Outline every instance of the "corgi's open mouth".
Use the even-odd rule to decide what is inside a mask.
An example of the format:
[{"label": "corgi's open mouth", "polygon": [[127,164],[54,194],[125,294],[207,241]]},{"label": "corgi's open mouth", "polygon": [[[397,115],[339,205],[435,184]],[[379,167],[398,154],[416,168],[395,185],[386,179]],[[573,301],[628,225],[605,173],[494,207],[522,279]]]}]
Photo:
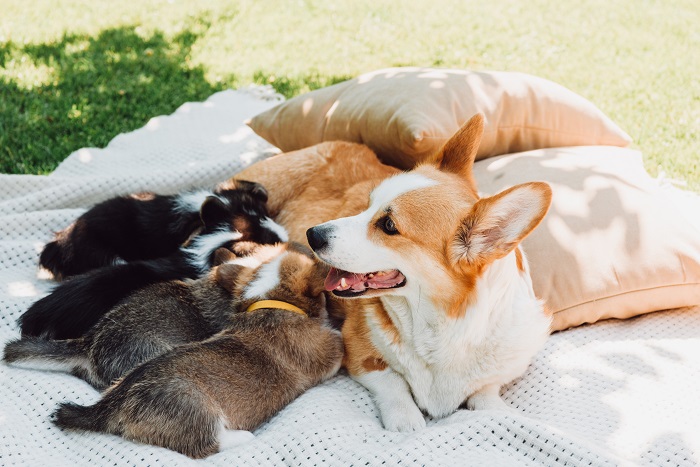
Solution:
[{"label": "corgi's open mouth", "polygon": [[362,295],[369,290],[389,289],[394,288],[403,287],[407,281],[405,277],[399,270],[387,270],[364,274],[358,273],[353,273],[341,270],[332,267],[325,281],[325,289],[340,297],[352,297]]}]

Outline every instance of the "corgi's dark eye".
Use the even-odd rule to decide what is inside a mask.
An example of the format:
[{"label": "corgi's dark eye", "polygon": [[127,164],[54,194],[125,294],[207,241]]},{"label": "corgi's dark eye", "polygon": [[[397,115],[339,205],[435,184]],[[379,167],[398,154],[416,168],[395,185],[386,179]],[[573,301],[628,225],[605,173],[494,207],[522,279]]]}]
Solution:
[{"label": "corgi's dark eye", "polygon": [[382,217],[379,222],[379,225],[386,234],[391,235],[395,235],[399,233],[393,220],[388,216]]}]

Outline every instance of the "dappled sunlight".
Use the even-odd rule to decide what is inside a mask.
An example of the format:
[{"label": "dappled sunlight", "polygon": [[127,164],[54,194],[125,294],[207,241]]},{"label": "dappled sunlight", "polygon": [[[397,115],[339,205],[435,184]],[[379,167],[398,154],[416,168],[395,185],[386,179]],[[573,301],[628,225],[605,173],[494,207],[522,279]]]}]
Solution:
[{"label": "dappled sunlight", "polygon": [[581,386],[581,381],[568,374],[566,374],[560,378],[557,382],[562,387],[569,389],[574,389]]},{"label": "dappled sunlight", "polygon": [[12,80],[20,89],[29,90],[40,87],[55,84],[58,77],[58,73],[54,64],[43,63],[33,59],[27,54],[16,51],[12,54],[10,59],[5,61],[4,66],[0,66],[0,79]]},{"label": "dappled sunlight", "polygon": [[252,151],[250,152],[246,152],[239,155],[239,158],[242,163],[247,165],[252,163],[256,161],[260,156],[260,152],[258,151]]},{"label": "dappled sunlight", "polygon": [[157,130],[161,127],[160,118],[158,117],[153,117],[155,118],[151,118],[145,126],[146,130],[153,131]]},{"label": "dappled sunlight", "polygon": [[338,107],[340,103],[340,100],[336,100],[329,109],[326,114],[326,119],[329,119],[333,114]]},{"label": "dappled sunlight", "polygon": [[308,115],[311,110],[313,106],[313,102],[314,102],[312,98],[306,98],[302,104],[302,114],[305,118]]},{"label": "dappled sunlight", "polygon": [[[628,227],[623,218],[614,218],[603,228],[594,228],[590,229],[586,232],[579,232],[571,227],[562,217],[550,217],[545,220],[544,224],[558,246],[564,250],[574,253],[578,251],[581,240],[585,239],[586,242],[590,242],[606,249],[611,248],[615,249],[617,245],[623,245],[626,241]],[[572,206],[568,206],[565,213],[562,209],[559,214],[580,217],[590,216],[590,207],[582,202],[578,207],[573,205],[576,203],[571,203]]]},{"label": "dappled sunlight", "polygon": [[239,128],[233,133],[227,135],[223,135],[219,137],[219,141],[225,143],[234,143],[242,141],[253,133],[252,129],[243,126]]},{"label": "dappled sunlight", "polygon": [[[583,336],[590,335],[582,332],[574,339],[558,339],[554,351],[543,358],[557,376],[554,388],[559,406],[566,401],[570,404],[568,416],[548,415],[556,425],[571,416],[572,423],[564,429],[585,429],[587,422],[596,427],[598,440],[608,451],[623,453],[629,459],[642,459],[653,444],[669,437],[678,438],[677,443],[694,452],[700,452],[700,438],[691,436],[697,432],[697,422],[700,418],[700,406],[695,401],[698,395],[686,385],[688,368],[700,368],[700,340],[694,331],[677,332],[670,328],[647,338],[641,337],[630,328],[624,329],[622,322],[610,331],[605,339],[582,341]],[[643,317],[627,326],[642,326],[642,321],[653,317]],[[603,418],[596,419],[594,414],[605,414]],[[577,400],[586,401],[580,405]]]},{"label": "dappled sunlight", "polygon": [[[682,271],[688,260],[683,256],[666,262],[653,256],[660,251],[681,251],[659,224],[667,225],[669,229],[680,228],[682,223],[677,217],[674,206],[666,205],[658,193],[657,185],[644,171],[640,155],[630,150],[603,146],[573,148],[555,148],[525,152],[480,161],[475,164],[476,183],[481,189],[488,188],[491,194],[514,184],[534,180],[548,181],[553,189],[552,205],[548,213],[534,234],[524,240],[523,245],[529,258],[535,292],[549,301],[549,305],[558,310],[579,310],[596,308],[597,318],[615,316],[631,308],[622,301],[628,292],[659,288],[683,282]],[[557,326],[573,315],[568,311],[554,318]],[[653,305],[643,303],[637,308],[648,311]],[[680,238],[684,240],[689,233],[684,231]]]},{"label": "dappled sunlight", "polygon": [[90,41],[86,39],[81,40],[76,40],[66,44],[65,51],[66,54],[69,55],[80,53],[87,51],[90,45]]},{"label": "dappled sunlight", "polygon": [[[41,43],[11,42],[0,43],[0,93],[5,96],[0,111],[0,117],[5,131],[0,132],[0,172],[38,173],[52,171],[58,162],[83,146],[104,147],[115,135],[142,127],[155,115],[170,114],[184,102],[202,100],[227,86],[222,83],[211,83],[206,80],[204,68],[189,61],[192,46],[203,31],[189,31],[186,23],[178,26],[185,29],[171,37],[160,31],[128,25],[99,31],[95,36],[83,33],[64,34],[61,38]],[[80,160],[86,164],[92,161],[86,154]],[[189,112],[189,107],[185,106],[180,112]]]},{"label": "dappled sunlight", "polygon": [[423,72],[418,74],[417,77],[423,79],[427,79],[434,80],[439,79],[444,80],[448,79],[449,76],[447,72],[443,71],[439,71],[435,71]]},{"label": "dappled sunlight", "polygon": [[[688,392],[688,388],[682,384],[683,376],[689,367],[700,367],[700,344],[697,340],[657,339],[653,343],[667,352],[687,356],[679,360],[668,359],[661,353],[640,346],[632,357],[638,360],[634,365],[624,366],[624,362],[618,366],[614,361],[601,362],[601,368],[615,368],[624,380],[624,386],[609,394],[605,395],[600,399],[620,414],[620,427],[610,435],[610,445],[622,448],[637,446],[634,457],[640,457],[644,452],[644,448],[654,440],[669,434],[686,433],[685,439],[696,451],[700,451],[700,439],[689,439],[688,434],[697,431],[697,422],[700,418],[700,411],[694,401],[698,395]],[[614,350],[618,352],[617,358],[630,359],[629,355],[625,356],[628,346],[623,343],[616,343]],[[616,355],[612,354],[607,358],[615,359]]]},{"label": "dappled sunlight", "polygon": [[26,281],[14,281],[8,283],[6,287],[6,291],[9,296],[16,297],[30,297],[38,295],[39,293],[32,282]]},{"label": "dappled sunlight", "polygon": [[77,156],[79,161],[86,164],[92,162],[93,160],[93,156],[90,150],[86,148],[82,148],[77,151]]},{"label": "dappled sunlight", "polygon": [[564,215],[569,215],[583,217],[591,217],[591,208],[590,201],[595,197],[596,191],[584,192],[586,196],[575,196],[580,194],[579,191],[570,187],[563,185],[557,188],[557,196],[559,196],[567,198],[567,202],[557,206],[558,212]]},{"label": "dappled sunlight", "polygon": [[39,280],[53,280],[55,279],[53,275],[49,270],[42,267],[40,267],[39,269],[38,267],[36,274],[36,278]]},{"label": "dappled sunlight", "polygon": [[139,84],[149,84],[153,83],[154,79],[155,78],[151,75],[146,75],[142,73],[138,75],[137,80]]}]

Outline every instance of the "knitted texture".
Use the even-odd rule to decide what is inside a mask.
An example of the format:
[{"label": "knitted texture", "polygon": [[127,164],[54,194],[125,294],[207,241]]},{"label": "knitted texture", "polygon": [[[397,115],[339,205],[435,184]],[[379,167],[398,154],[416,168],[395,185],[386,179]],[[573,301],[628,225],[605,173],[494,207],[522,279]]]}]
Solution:
[{"label": "knitted texture", "polygon": [[[64,400],[87,405],[98,400],[100,394],[81,380],[64,373],[19,369],[0,364],[0,465],[158,465],[171,466],[202,465],[489,465],[692,465],[700,462],[700,397],[700,307],[652,314],[625,321],[609,321],[553,334],[524,376],[506,387],[502,395],[513,411],[460,411],[442,420],[428,420],[428,428],[411,434],[384,431],[376,408],[368,392],[344,373],[310,390],[255,432],[256,440],[197,462],[170,450],[134,443],[114,436],[88,433],[63,432],[52,425],[48,415]],[[142,129],[116,137],[106,148],[77,150],[49,176],[0,175],[0,345],[19,335],[16,319],[36,300],[50,291],[54,283],[37,274],[38,253],[54,232],[65,227],[91,205],[117,195],[146,190],[165,194],[193,188],[209,187],[275,151],[243,124],[244,120],[275,105],[279,98],[267,88],[219,92],[203,103],[184,104],[171,116],[154,118]],[[699,208],[697,199],[668,188],[669,199]]]}]

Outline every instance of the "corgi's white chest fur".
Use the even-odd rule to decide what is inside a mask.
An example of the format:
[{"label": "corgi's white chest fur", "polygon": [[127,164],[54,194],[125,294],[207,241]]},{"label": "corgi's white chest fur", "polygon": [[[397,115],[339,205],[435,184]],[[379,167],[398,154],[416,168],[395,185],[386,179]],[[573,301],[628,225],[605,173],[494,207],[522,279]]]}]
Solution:
[{"label": "corgi's white chest fur", "polygon": [[476,298],[461,318],[449,318],[443,310],[436,310],[424,291],[407,285],[406,296],[384,296],[382,302],[400,336],[398,340],[378,325],[370,326],[371,340],[393,369],[402,375],[409,385],[417,406],[433,417],[443,417],[453,412],[471,395],[488,385],[501,386],[513,380],[525,371],[534,353],[545,343],[551,319],[543,313],[542,304],[535,298],[526,264],[524,273],[517,268],[514,251],[500,260],[495,261],[477,283]]}]

